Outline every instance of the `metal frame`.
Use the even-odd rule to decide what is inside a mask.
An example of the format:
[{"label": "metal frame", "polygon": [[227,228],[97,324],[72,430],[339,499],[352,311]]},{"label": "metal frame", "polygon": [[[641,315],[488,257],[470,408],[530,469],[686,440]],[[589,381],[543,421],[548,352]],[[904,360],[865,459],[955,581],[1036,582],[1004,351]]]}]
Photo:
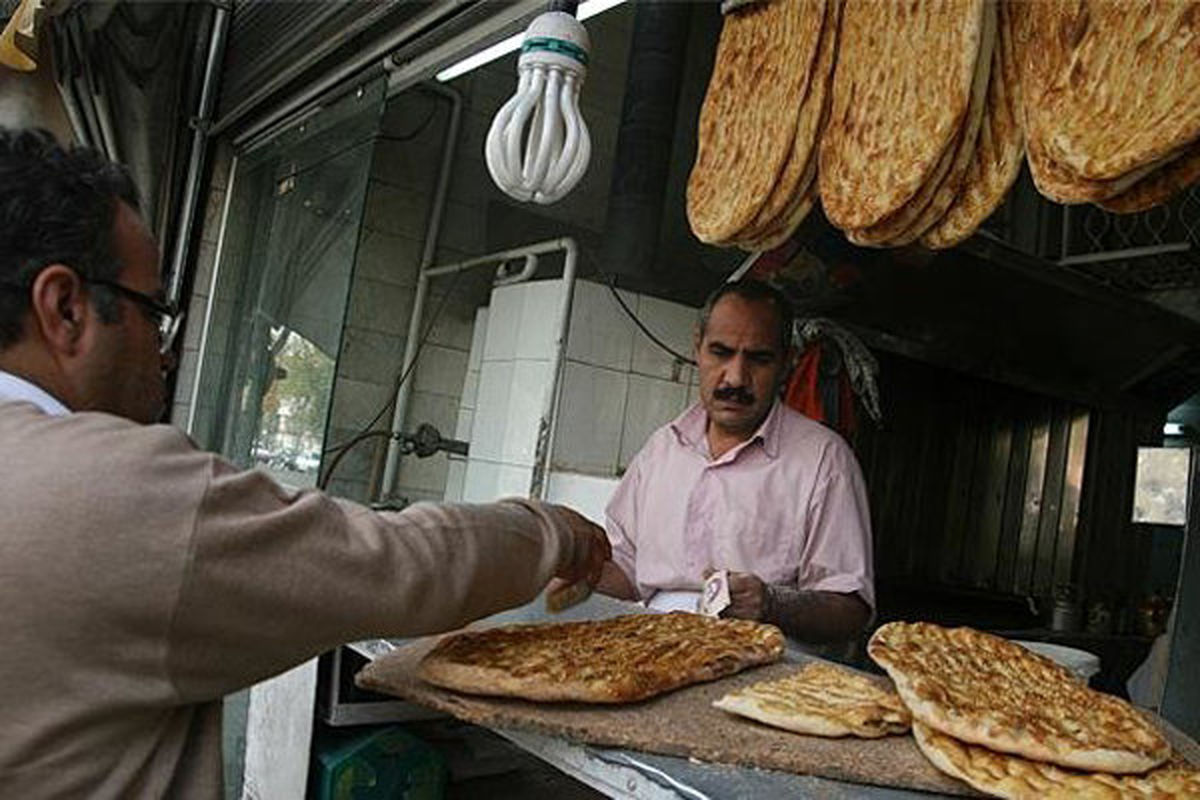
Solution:
[{"label": "metal frame", "polygon": [[[422,269],[418,279],[414,304],[406,340],[401,376],[412,372],[418,354],[423,316],[431,279],[479,267],[499,265],[494,285],[505,285],[525,281],[533,276],[538,266],[538,256],[560,251],[565,253],[563,277],[564,287],[555,351],[551,365],[553,380],[541,421],[530,493],[531,497],[544,497],[547,486],[561,391],[564,357],[570,321],[579,250],[576,241],[568,236],[487,254],[459,262]],[[398,474],[400,451],[398,440],[393,436],[389,442],[386,466],[380,492],[380,497],[387,497],[392,492]],[[392,434],[401,432],[412,385],[409,379],[398,386],[391,426]],[[514,276],[503,272],[504,265],[519,259],[526,261],[523,269]]]}]

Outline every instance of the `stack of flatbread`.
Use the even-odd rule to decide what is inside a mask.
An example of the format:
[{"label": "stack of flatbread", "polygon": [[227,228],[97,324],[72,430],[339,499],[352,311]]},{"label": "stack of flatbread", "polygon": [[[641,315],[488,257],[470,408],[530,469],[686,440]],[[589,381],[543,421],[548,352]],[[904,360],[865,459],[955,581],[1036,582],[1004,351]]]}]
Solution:
[{"label": "stack of flatbread", "polygon": [[992,0],[919,0],[909,3],[880,3],[869,0],[848,0],[844,8],[837,67],[834,75],[830,118],[819,149],[819,192],[827,218],[858,245],[897,246],[913,243],[937,225],[956,202],[975,156],[988,96],[998,25],[997,6]]},{"label": "stack of flatbread", "polygon": [[1180,0],[1044,0],[1034,3],[1011,3],[1016,26],[1023,115],[1031,173],[1041,194],[1061,203],[1095,202],[1107,209],[1123,213],[1139,211],[1164,202],[1200,178],[1200,3]]},{"label": "stack of flatbread", "polygon": [[838,0],[769,0],[731,11],[725,16],[713,72],[700,114],[697,156],[687,186],[687,212],[692,231],[701,241],[721,245],[737,245],[750,250],[769,249],[789,239],[811,209],[815,198],[817,145],[829,105],[829,86],[837,45],[841,5]]},{"label": "stack of flatbread", "polygon": [[1158,729],[1124,700],[1090,689],[1061,666],[1014,643],[968,628],[948,629],[927,623],[888,623],[873,634],[867,652],[889,674],[912,717],[913,733],[920,748],[936,767],[986,793],[1005,798],[1108,797],[1183,798],[1200,796],[1200,772],[1182,763],[1167,763],[1172,749]]}]

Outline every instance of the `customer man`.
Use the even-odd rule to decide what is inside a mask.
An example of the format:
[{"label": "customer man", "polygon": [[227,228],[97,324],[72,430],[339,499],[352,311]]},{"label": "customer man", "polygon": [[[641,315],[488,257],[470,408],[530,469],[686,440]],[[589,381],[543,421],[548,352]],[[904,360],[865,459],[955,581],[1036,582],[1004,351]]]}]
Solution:
[{"label": "customer man", "polygon": [[161,351],[175,316],[162,302],[157,247],[137,212],[136,194],[125,172],[88,151],[63,151],[45,132],[0,131],[0,677],[0,797],[217,798],[221,793],[221,697],[351,639],[429,634],[531,599],[549,577],[595,580],[609,549],[602,531],[566,509],[520,500],[486,506],[417,506],[398,514],[382,514],[314,491],[290,492],[259,472],[243,472],[194,446],[172,426],[153,425],[165,402],[163,372],[171,365]]},{"label": "customer man", "polygon": [[630,465],[607,509],[607,525],[614,561],[606,565],[599,589],[620,598],[645,600],[662,608],[678,603],[680,589],[688,605],[693,604],[706,575],[713,570],[728,570],[731,602],[726,615],[774,623],[801,642],[824,643],[852,639],[869,623],[874,603],[869,514],[863,478],[852,451],[837,434],[783,405],[777,397],[794,356],[790,340],[792,315],[785,297],[767,284],[749,280],[722,285],[703,308],[696,341],[700,402],[654,433]]}]

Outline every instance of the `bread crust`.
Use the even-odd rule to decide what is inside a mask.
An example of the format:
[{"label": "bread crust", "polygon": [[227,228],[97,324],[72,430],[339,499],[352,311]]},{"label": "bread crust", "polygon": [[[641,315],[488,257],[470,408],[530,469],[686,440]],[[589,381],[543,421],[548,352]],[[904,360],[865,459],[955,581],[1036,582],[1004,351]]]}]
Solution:
[{"label": "bread crust", "polygon": [[1116,773],[1144,772],[1161,764],[1171,755],[1170,747],[1163,734],[1128,703],[1113,696],[1091,690],[1054,662],[1004,639],[968,628],[947,629],[930,623],[893,622],[879,628],[869,641],[868,654],[893,678],[897,691],[915,720],[956,739],[1036,760],[1071,768]]},{"label": "bread crust", "polygon": [[1161,767],[1143,775],[1119,776],[1106,773],[1077,772],[1003,753],[953,739],[915,721],[912,731],[919,748],[938,769],[989,795],[1016,800],[1110,800],[1142,798],[1165,800],[1200,797],[1200,772],[1181,764]]},{"label": "bread crust", "polygon": [[984,22],[984,0],[889,2],[848,0],[843,12],[829,123],[820,143],[818,179],[822,204],[829,221],[846,231],[874,226],[897,212],[933,179],[960,133],[968,111]]},{"label": "bread crust", "polygon": [[705,243],[729,242],[750,223],[767,201],[792,152],[799,115],[807,89],[825,16],[825,0],[770,0],[728,13],[724,20],[712,74],[699,116],[699,130],[696,159],[687,184],[687,215],[694,234]]},{"label": "bread crust", "polygon": [[776,662],[784,652],[784,637],[776,627],[744,620],[720,619],[682,612],[667,614],[639,614],[594,621],[545,624],[525,624],[466,631],[444,637],[422,660],[417,675],[436,686],[471,694],[508,696],[546,702],[625,703],[639,701],[689,684],[713,680],[756,665]]},{"label": "bread crust", "polygon": [[877,738],[891,734],[902,734],[908,731],[911,717],[897,694],[864,675],[836,665],[820,662],[810,662],[794,674],[781,679],[754,684],[725,695],[712,704],[717,708],[793,732],[828,737],[856,736],[864,738]]}]

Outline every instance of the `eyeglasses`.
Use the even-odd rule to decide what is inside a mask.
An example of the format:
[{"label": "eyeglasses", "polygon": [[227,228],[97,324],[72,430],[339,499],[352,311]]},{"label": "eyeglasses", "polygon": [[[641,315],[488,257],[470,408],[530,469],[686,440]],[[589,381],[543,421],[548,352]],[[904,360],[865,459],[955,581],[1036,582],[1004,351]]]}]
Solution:
[{"label": "eyeglasses", "polygon": [[[85,283],[102,286],[111,289],[137,305],[157,325],[160,353],[165,354],[170,351],[181,324],[184,314],[175,304],[161,301],[150,295],[132,289],[114,281],[102,279],[96,279],[80,276]],[[27,287],[20,283],[10,282],[0,282],[0,288],[18,291],[27,291]]]},{"label": "eyeglasses", "polygon": [[182,311],[172,303],[160,301],[152,296],[132,289],[114,281],[83,277],[86,283],[103,286],[116,292],[140,307],[157,325],[161,353],[165,354],[170,350],[180,326],[183,316]]}]

